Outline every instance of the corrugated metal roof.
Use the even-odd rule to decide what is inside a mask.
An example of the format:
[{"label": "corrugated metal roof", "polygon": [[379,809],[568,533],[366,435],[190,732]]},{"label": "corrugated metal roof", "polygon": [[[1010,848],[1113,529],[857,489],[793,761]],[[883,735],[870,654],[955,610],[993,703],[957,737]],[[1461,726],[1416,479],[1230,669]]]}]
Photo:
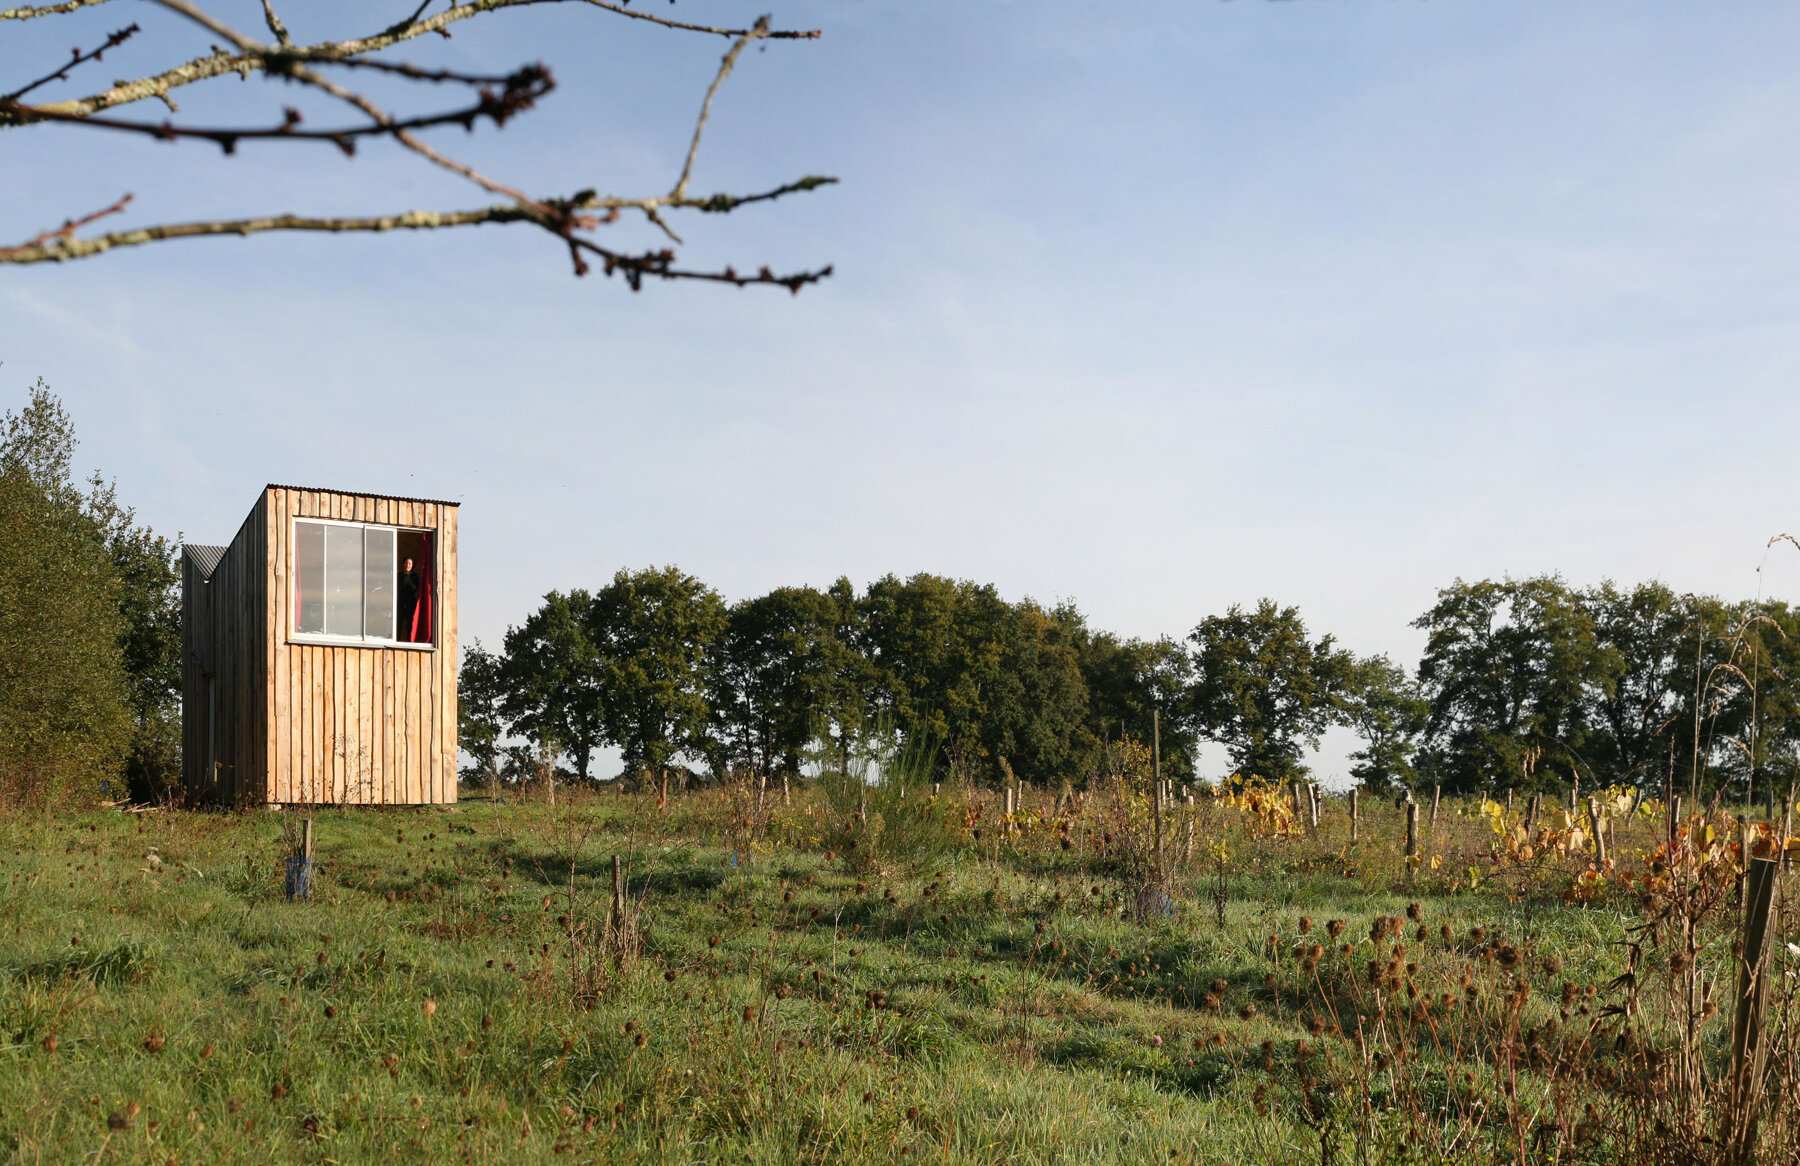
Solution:
[{"label": "corrugated metal roof", "polygon": [[460,502],[438,499],[361,492],[321,487],[309,487],[271,483],[265,488],[309,492],[330,493],[339,495],[382,499],[396,501],[422,503],[455,507],[460,507]]},{"label": "corrugated metal roof", "polygon": [[228,547],[194,544],[183,544],[184,555],[195,564],[203,579],[208,581],[227,551]]}]

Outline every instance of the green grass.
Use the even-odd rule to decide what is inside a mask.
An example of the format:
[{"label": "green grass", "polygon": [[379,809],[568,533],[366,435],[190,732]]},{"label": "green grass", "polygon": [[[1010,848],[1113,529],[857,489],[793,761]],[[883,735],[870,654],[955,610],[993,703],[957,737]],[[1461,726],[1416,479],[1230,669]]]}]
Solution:
[{"label": "green grass", "polygon": [[[1302,916],[1347,919],[1345,938],[1366,944],[1370,918],[1405,912],[1392,847],[1324,837],[1247,846],[1237,858],[1224,926],[1216,921],[1203,870],[1182,881],[1176,913],[1149,926],[1121,917],[1126,888],[1073,851],[970,841],[933,856],[919,875],[831,853],[843,824],[801,805],[777,813],[766,852],[733,866],[722,795],[698,796],[659,809],[652,798],[597,797],[554,815],[537,806],[317,812],[314,898],[290,903],[281,896],[284,814],[103,813],[0,821],[0,1157],[17,1162],[962,1162],[979,1163],[1320,1162],[1320,1140],[1291,1102],[1304,990],[1286,956]],[[569,939],[604,927],[613,854],[625,854],[645,940],[641,957],[578,1001]],[[1537,903],[1536,950],[1563,952],[1566,978],[1591,984],[1611,974],[1624,921],[1614,910]],[[1435,885],[1419,897],[1431,925],[1506,927],[1522,909],[1497,892]],[[1215,979],[1229,984],[1216,1013],[1204,1001]]]}]

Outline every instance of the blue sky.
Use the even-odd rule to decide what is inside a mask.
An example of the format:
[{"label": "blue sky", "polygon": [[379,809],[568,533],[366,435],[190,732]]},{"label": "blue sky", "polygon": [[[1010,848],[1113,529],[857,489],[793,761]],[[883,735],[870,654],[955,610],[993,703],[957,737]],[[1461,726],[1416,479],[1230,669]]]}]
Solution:
[{"label": "blue sky", "polygon": [[[843,180],[809,196],[679,224],[692,265],[836,266],[834,278],[800,294],[573,278],[551,240],[497,228],[373,239],[296,236],[164,244],[59,267],[0,268],[0,404],[13,408],[40,374],[67,400],[94,465],[160,530],[223,542],[268,480],[462,500],[463,628],[492,643],[548,589],[600,585],[620,566],[676,563],[737,599],[779,584],[926,570],[996,582],[1007,595],[1076,600],[1095,623],[1133,635],[1177,634],[1230,604],[1272,595],[1358,650],[1416,659],[1415,618],[1450,579],[1560,571],[1576,583],[1661,577],[1677,588],[1754,595],[1768,537],[1800,526],[1794,479],[1800,184],[1800,8],[1770,3],[1367,2],[969,3],[770,3],[777,25],[823,28],[821,40],[748,52],[717,102],[694,187],[750,191],[813,172]],[[535,192],[666,190],[723,44],[572,5],[487,15],[407,57],[492,70],[543,59],[560,82],[538,110],[500,131],[436,131],[443,148]],[[480,192],[373,144],[351,163],[328,147],[244,145],[238,156],[44,125],[0,133],[0,235],[12,241],[132,191],[136,223],[277,211],[344,213],[482,205]],[[77,16],[0,26],[1,80],[30,77],[131,19],[149,31],[45,97],[74,96],[208,45],[151,6],[118,0]],[[177,94],[194,122],[272,118],[296,94],[260,78]],[[297,39],[339,39],[404,14],[407,2],[287,5]],[[687,1],[653,10],[700,21],[747,20],[766,7]],[[1770,556],[1763,593],[1800,602],[1800,554]],[[214,0],[211,9],[254,34],[255,0]],[[642,223],[624,222],[612,242],[652,245]],[[310,103],[313,125],[344,123]]]}]

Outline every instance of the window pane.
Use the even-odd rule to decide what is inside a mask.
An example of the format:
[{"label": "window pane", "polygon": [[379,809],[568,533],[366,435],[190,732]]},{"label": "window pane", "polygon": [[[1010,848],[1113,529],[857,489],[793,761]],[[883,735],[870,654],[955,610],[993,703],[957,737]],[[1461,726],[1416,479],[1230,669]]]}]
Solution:
[{"label": "window pane", "polygon": [[324,631],[325,527],[317,523],[297,522],[295,526],[295,541],[293,571],[296,613],[296,630],[301,633],[320,633]]},{"label": "window pane", "polygon": [[396,569],[395,564],[395,532],[392,528],[368,527],[364,529],[364,598],[365,634],[370,637],[394,639]]},{"label": "window pane", "polygon": [[325,586],[325,630],[327,635],[361,636],[363,632],[362,616],[363,582],[363,540],[361,527],[331,525],[325,527],[326,543]]}]

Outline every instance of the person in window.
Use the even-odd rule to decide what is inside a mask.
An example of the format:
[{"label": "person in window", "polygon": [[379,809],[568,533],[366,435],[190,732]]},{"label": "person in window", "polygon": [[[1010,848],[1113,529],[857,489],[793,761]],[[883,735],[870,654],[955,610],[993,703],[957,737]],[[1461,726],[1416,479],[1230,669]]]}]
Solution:
[{"label": "person in window", "polygon": [[398,603],[396,629],[396,638],[403,641],[413,640],[413,624],[419,596],[419,577],[413,558],[405,558],[398,576]]}]

